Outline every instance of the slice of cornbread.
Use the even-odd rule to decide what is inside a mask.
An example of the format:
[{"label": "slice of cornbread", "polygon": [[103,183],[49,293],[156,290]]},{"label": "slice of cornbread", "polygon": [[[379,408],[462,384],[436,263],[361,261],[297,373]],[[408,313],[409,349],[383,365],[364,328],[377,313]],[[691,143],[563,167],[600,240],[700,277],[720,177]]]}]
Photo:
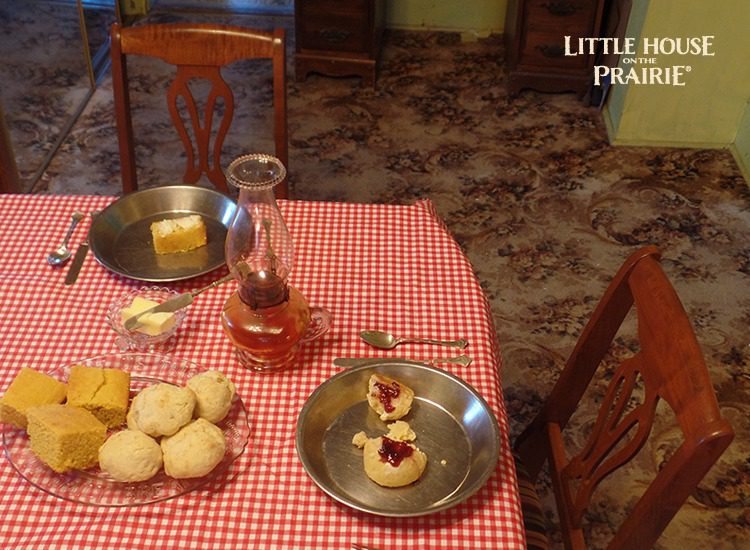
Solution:
[{"label": "slice of cornbread", "polygon": [[87,410],[69,405],[52,404],[33,407],[27,411],[28,424],[27,429],[30,441],[30,448],[39,459],[55,471],[61,473],[74,469],[85,469],[96,465],[98,460],[98,450],[105,441],[107,432],[106,426]]},{"label": "slice of cornbread", "polygon": [[24,367],[18,373],[0,400],[0,422],[10,424],[18,428],[25,429],[27,425],[26,412],[31,407],[47,404],[58,404],[64,402],[66,395],[66,384],[61,382],[46,374]]},{"label": "slice of cornbread", "polygon": [[117,369],[90,367],[76,365],[71,368],[68,380],[67,401],[69,405],[80,407],[89,411],[109,428],[114,428],[124,423],[128,404],[130,376],[128,372]]},{"label": "slice of cornbread", "polygon": [[150,227],[156,254],[166,254],[189,251],[205,245],[207,241],[206,228],[200,215],[196,214],[178,218],[167,219],[152,223]]}]

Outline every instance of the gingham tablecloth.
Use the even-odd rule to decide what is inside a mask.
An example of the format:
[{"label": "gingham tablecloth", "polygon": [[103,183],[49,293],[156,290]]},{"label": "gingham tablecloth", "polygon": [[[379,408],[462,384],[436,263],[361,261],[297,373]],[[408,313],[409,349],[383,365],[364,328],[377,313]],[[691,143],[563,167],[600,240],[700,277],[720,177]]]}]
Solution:
[{"label": "gingham tablecloth", "polygon": [[[469,263],[436,214],[430,201],[422,200],[413,205],[372,205],[281,201],[281,207],[295,243],[296,258],[291,281],[312,304],[327,307],[334,317],[331,332],[302,348],[297,369],[271,375],[260,375],[241,369],[221,328],[218,313],[235,286],[233,282],[200,295],[191,308],[172,355],[227,373],[233,379],[249,413],[252,433],[248,449],[232,466],[228,480],[162,503],[126,508],[107,508],[76,504],[47,495],[20,478],[4,456],[0,462],[0,545],[5,548],[285,548],[348,549],[355,543],[382,550],[407,549],[524,548],[522,522],[498,370],[500,358],[488,305]],[[335,357],[353,356],[426,358],[444,350],[419,344],[406,344],[393,351],[378,351],[361,342],[357,335],[364,328],[382,328],[401,335],[424,335],[445,339],[467,338],[473,362],[469,368],[443,366],[472,385],[487,401],[499,420],[502,444],[500,460],[485,487],[464,503],[428,516],[390,519],[353,510],[325,495],[306,474],[296,452],[294,438],[297,415],[311,392],[339,370],[331,364]],[[55,269],[47,265],[44,255],[61,241],[73,210],[91,211],[105,207],[114,197],[3,195],[0,199],[0,387],[3,392],[22,365],[44,371],[88,357],[117,351],[114,334],[105,322],[105,310],[115,298],[142,284],[110,273],[89,254],[75,286],[63,285],[67,267]],[[221,273],[217,272],[170,285],[179,290],[202,287]],[[88,219],[76,229],[71,244],[74,249],[85,236]]]}]

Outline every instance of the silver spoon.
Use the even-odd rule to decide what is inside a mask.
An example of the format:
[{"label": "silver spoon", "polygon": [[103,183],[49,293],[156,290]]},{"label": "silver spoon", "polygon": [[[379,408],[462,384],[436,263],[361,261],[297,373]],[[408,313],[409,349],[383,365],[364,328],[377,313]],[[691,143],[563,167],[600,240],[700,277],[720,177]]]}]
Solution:
[{"label": "silver spoon", "polygon": [[400,344],[410,342],[432,344],[455,348],[464,349],[468,344],[467,340],[462,339],[450,341],[421,338],[412,338],[396,337],[389,333],[376,330],[367,330],[360,332],[360,337],[367,343],[374,347],[381,349],[392,349]]},{"label": "silver spoon", "polygon": [[72,235],[75,228],[79,221],[83,219],[85,215],[83,212],[75,211],[72,216],[72,221],[62,243],[58,248],[47,255],[47,260],[50,266],[59,266],[66,262],[71,256],[71,252],[67,245],[69,240]]}]

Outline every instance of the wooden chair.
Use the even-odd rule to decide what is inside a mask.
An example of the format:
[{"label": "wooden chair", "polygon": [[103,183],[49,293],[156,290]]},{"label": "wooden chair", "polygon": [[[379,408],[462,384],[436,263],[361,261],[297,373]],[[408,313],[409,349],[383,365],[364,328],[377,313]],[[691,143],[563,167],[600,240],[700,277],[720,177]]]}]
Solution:
[{"label": "wooden chair", "polygon": [[[115,22],[111,30],[112,73],[123,186],[123,192],[127,193],[138,189],[126,59],[130,55],[157,57],[177,68],[177,73],[167,92],[167,101],[171,117],[187,153],[187,167],[183,178],[185,183],[194,183],[204,174],[220,190],[227,191],[227,184],[220,160],[223,143],[231,123],[234,111],[233,93],[220,73],[221,68],[233,62],[244,59],[271,59],[273,68],[274,128],[275,155],[288,167],[285,34],[283,29],[275,29],[272,33],[237,27],[202,24],[169,24],[147,25],[123,28]],[[189,85],[190,79],[204,79],[210,81],[211,87],[202,121]],[[177,103],[181,98],[185,103],[190,120],[189,129],[180,117]],[[285,181],[276,187],[277,198],[288,197],[288,185]],[[217,104],[224,102],[223,116],[218,117]],[[216,136],[211,146],[211,132],[216,123]],[[190,129],[195,137],[195,144],[190,138]]]},{"label": "wooden chair", "polygon": [[5,123],[3,106],[0,102],[0,193],[20,193],[22,190],[14,153],[10,135]]},{"label": "wooden chair", "polygon": [[546,529],[546,524],[543,507],[535,486],[534,482],[530,477],[522,461],[515,452],[513,458],[514,458],[518,485],[519,496],[521,503],[521,508],[523,519],[527,550],[549,550],[550,546]]},{"label": "wooden chair", "polygon": [[[593,492],[602,479],[633,458],[650,435],[658,400],[664,400],[672,411],[683,438],[680,445],[662,466],[619,528],[609,545],[610,549],[649,549],[697,485],[733,439],[733,429],[721,416],[708,372],[690,323],[678,297],[659,264],[660,252],[654,247],[645,247],[631,255],[619,270],[593,314],[540,413],[518,438],[515,448],[533,480],[548,460],[566,548],[582,549],[586,547],[582,529],[582,520]],[[637,313],[639,352],[621,362],[612,376],[595,422],[583,448],[569,458],[564,447],[562,433],[629,310],[634,306]],[[636,385],[644,397],[634,404]]]}]

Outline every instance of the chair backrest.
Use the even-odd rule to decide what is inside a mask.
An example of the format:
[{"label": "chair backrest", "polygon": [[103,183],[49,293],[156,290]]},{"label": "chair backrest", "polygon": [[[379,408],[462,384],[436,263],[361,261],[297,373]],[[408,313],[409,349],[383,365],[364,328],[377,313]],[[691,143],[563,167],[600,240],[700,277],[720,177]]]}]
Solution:
[{"label": "chair backrest", "polygon": [[[166,94],[171,118],[184,145],[187,155],[187,165],[184,177],[184,183],[194,183],[204,174],[219,189],[227,192],[227,185],[220,158],[223,144],[234,114],[234,98],[231,90],[221,74],[221,68],[233,62],[245,59],[271,59],[273,68],[274,137],[276,156],[288,167],[285,34],[283,29],[266,32],[239,27],[203,24],[163,24],[122,27],[116,23],[111,28],[112,73],[123,186],[123,193],[137,190],[137,182],[134,141],[126,60],[129,55],[156,57],[177,68],[176,76]],[[189,84],[192,79],[207,80],[211,85],[202,119]],[[286,198],[288,194],[287,180],[275,188],[277,198]],[[189,117],[188,128],[179,113],[179,101],[183,101]],[[215,129],[215,136],[212,143],[212,133]]]},{"label": "chair backrest", "polygon": [[[689,320],[676,293],[659,264],[660,252],[650,245],[633,253],[619,270],[593,314],[540,413],[518,438],[515,449],[534,478],[548,459],[563,534],[568,548],[586,548],[581,522],[594,490],[604,478],[633,458],[646,442],[656,415],[657,402],[662,400],[668,404],[682,433],[681,444],[662,466],[618,530],[608,548],[650,548],[682,505],[733,439],[733,429],[721,416],[709,374]],[[599,409],[599,413],[582,449],[569,458],[563,444],[562,431],[573,414],[631,307],[636,311],[639,351],[621,362],[613,374]]]}]

